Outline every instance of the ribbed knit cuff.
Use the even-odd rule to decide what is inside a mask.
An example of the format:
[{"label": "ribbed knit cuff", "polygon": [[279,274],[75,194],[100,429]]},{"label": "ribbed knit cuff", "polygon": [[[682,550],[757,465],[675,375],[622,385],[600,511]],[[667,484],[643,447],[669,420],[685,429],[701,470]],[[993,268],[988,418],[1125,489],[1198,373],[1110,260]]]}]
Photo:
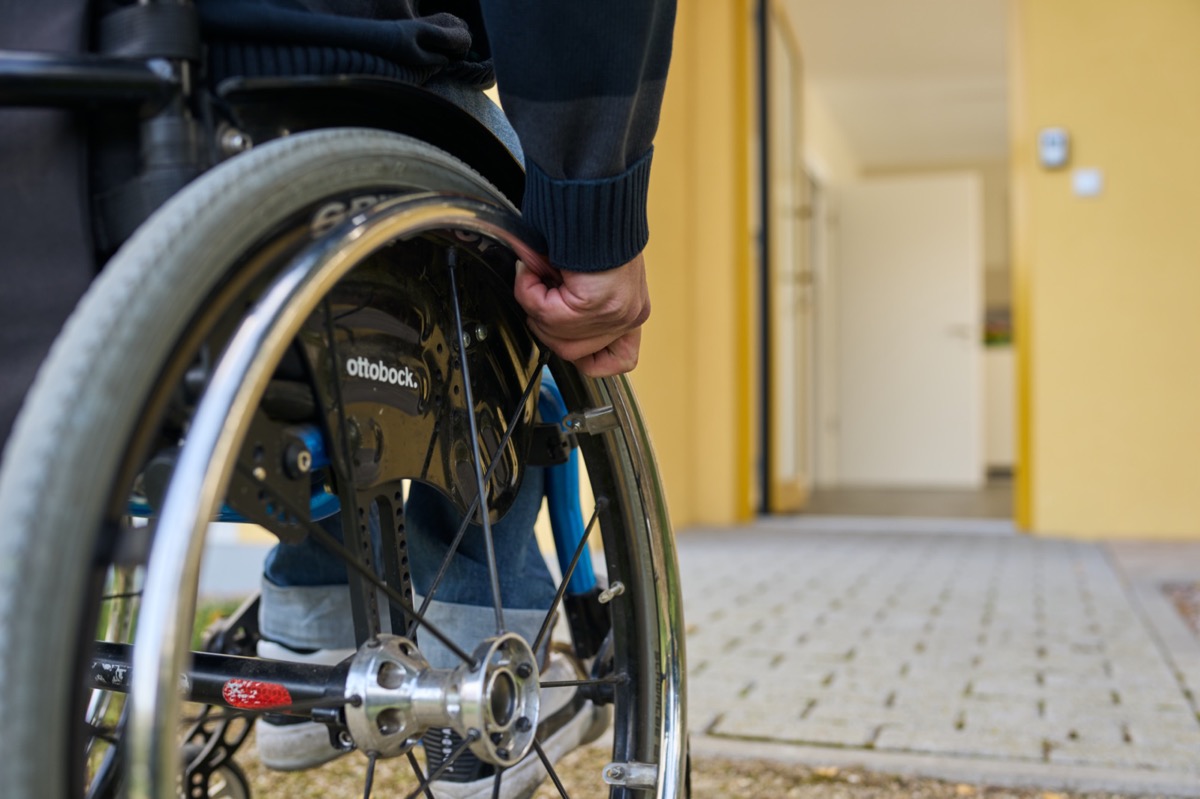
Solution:
[{"label": "ribbed knit cuff", "polygon": [[653,148],[623,173],[610,178],[587,180],[555,180],[546,175],[535,163],[527,162],[526,187],[522,210],[527,222],[544,236],[551,263],[558,267],[575,271],[602,271],[625,264],[645,248],[649,235],[646,209],[648,185]]}]

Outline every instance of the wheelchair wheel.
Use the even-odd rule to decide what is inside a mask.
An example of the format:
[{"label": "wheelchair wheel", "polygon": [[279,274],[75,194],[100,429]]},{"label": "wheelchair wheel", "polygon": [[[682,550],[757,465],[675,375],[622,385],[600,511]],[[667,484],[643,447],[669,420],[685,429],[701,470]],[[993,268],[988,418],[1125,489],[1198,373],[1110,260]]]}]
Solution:
[{"label": "wheelchair wheel", "polygon": [[[499,612],[495,634],[456,649],[462,662],[451,670],[430,668],[420,647],[442,635],[415,605],[405,541],[402,494],[414,480],[431,486],[486,532],[511,506],[539,435],[534,414],[539,377],[548,365],[570,413],[567,427],[587,466],[607,581],[603,645],[580,689],[613,708],[611,763],[593,781],[613,797],[682,797],[686,770],[681,613],[673,544],[646,432],[625,379],[591,380],[541,351],[510,297],[515,260],[532,255],[513,207],[479,175],[430,145],[383,132],[345,129],[295,135],[259,147],[208,172],[158,211],[109,264],[68,325],[39,377],[7,449],[0,479],[0,713],[6,720],[6,757],[0,760],[0,795],[18,797],[209,795],[190,764],[198,747],[213,751],[209,773],[242,774],[223,756],[238,749],[249,720],[264,712],[319,719],[362,766],[367,794],[377,759],[406,756],[413,764],[415,793],[427,796],[413,748],[426,727],[454,728],[471,754],[495,766],[499,786],[506,771],[541,755],[536,723],[541,691],[533,654],[540,644],[506,632]],[[256,659],[243,643],[204,653],[191,652],[200,559],[209,521],[228,516],[257,523],[287,542],[314,537],[347,565],[357,655],[336,667],[300,666]],[[315,522],[330,505],[340,508],[341,540]],[[242,733],[203,734],[208,723],[241,725]],[[596,787],[563,785],[562,795],[596,795]],[[492,585],[501,581],[493,551],[487,562]]]}]

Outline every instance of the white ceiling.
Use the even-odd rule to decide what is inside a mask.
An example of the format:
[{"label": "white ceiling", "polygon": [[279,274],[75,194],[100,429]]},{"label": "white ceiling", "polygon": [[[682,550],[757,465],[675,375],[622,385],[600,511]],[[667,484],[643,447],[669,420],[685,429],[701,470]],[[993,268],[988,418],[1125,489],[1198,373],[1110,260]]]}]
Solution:
[{"label": "white ceiling", "polygon": [[864,170],[1004,160],[1007,156],[1007,0],[785,0],[800,39],[807,78],[815,83]]}]

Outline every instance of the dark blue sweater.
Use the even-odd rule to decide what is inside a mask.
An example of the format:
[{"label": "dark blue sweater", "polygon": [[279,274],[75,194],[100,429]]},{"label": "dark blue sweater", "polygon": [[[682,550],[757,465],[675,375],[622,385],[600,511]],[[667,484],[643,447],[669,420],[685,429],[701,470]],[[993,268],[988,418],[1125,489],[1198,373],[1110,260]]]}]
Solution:
[{"label": "dark blue sweater", "polygon": [[197,4],[209,37],[345,48],[372,54],[402,67],[406,78],[421,83],[439,72],[485,88],[497,76],[504,108],[520,138],[525,153],[527,176],[523,212],[528,222],[545,236],[551,261],[562,268],[587,271],[608,269],[625,263],[643,249],[647,241],[646,200],[653,140],[657,127],[670,54],[675,0],[342,0],[200,0]]}]

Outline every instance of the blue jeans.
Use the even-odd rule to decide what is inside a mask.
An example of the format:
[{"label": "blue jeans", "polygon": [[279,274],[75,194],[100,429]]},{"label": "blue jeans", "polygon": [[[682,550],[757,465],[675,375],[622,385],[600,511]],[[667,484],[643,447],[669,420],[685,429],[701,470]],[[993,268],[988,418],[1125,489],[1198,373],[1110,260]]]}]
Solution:
[{"label": "blue jeans", "polygon": [[[492,528],[504,608],[519,609],[548,609],[556,589],[532,530],[543,498],[544,469],[537,467],[527,467],[521,487],[511,508]],[[453,504],[435,489],[413,482],[406,505],[405,529],[414,587],[418,595],[427,595],[432,581],[445,558],[463,518]],[[347,584],[347,569],[343,562],[310,537],[296,544],[279,543],[268,554],[263,572],[266,580],[276,587],[309,587]],[[440,601],[491,608],[493,604],[483,530],[473,523],[468,529],[435,596]],[[340,516],[332,516],[319,523],[338,540],[342,540]],[[370,527],[374,537],[378,537],[379,521],[373,507]]]},{"label": "blue jeans", "polygon": [[[354,644],[350,621],[346,566],[310,538],[296,544],[279,543],[268,555],[264,570],[263,599],[260,622],[264,636],[297,649],[353,648]],[[532,639],[553,599],[555,586],[532,532],[544,492],[544,470],[528,467],[514,505],[492,528],[507,628]],[[494,630],[494,614],[482,527],[471,524],[437,592],[428,616],[462,646],[471,646]],[[413,482],[406,505],[406,534],[414,587],[419,596],[427,593],[463,518],[451,502],[431,487]],[[482,93],[451,82],[434,80],[424,87],[462,107],[492,131],[518,159],[523,161],[519,141],[501,110]],[[434,641],[422,642],[422,651],[435,667],[453,666],[453,658]],[[335,515],[321,524],[341,541],[341,519]],[[371,528],[377,539],[379,525],[373,508]]]}]

